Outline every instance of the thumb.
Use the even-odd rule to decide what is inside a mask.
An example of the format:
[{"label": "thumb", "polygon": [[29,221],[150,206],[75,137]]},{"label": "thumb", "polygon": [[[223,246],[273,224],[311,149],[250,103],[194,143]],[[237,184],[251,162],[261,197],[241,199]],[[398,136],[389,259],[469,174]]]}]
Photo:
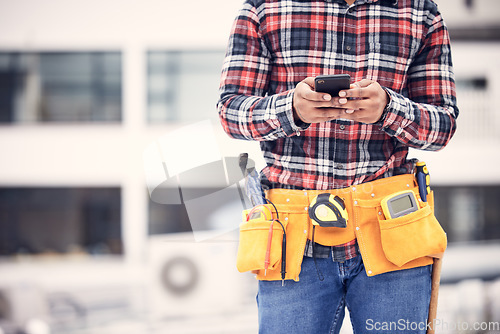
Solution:
[{"label": "thumb", "polygon": [[305,78],[302,82],[306,83],[309,86],[314,90],[315,82],[314,83],[315,78],[313,77],[309,77]]},{"label": "thumb", "polygon": [[373,83],[374,81],[367,79],[363,79],[350,85],[350,88],[362,88],[367,87]]}]

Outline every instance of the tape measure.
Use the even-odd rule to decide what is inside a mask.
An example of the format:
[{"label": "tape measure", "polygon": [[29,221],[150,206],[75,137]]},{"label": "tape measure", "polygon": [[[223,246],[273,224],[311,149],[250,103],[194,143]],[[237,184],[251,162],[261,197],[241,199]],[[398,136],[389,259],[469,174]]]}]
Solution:
[{"label": "tape measure", "polygon": [[318,225],[322,227],[335,227],[346,228],[347,226],[348,214],[343,201],[339,196],[334,196],[328,193],[323,193],[314,198],[309,207],[309,216],[312,220],[312,225]]}]

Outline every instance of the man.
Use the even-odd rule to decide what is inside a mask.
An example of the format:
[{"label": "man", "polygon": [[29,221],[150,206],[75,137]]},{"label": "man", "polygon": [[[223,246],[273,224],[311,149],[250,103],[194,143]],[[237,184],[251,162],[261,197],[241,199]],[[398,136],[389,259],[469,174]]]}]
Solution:
[{"label": "man", "polygon": [[[412,175],[417,161],[407,159],[409,147],[435,151],[444,147],[454,134],[457,110],[448,32],[435,3],[429,0],[246,0],[233,26],[222,74],[219,113],[224,130],[234,138],[259,141],[267,165],[261,173],[263,185],[269,189],[268,196],[279,208],[300,207],[304,195],[308,202],[321,191],[339,195],[344,200],[349,216],[347,228],[342,230],[312,229],[310,219],[306,228],[307,240],[287,246],[287,279],[284,286],[270,274],[259,274],[259,325],[261,333],[339,333],[347,306],[355,333],[424,333],[430,294],[430,262],[423,257],[395,265],[385,258],[386,245],[382,246],[378,219],[382,225],[380,203],[382,197],[407,189],[414,191]],[[326,74],[350,74],[352,85],[335,96],[314,91],[314,77]],[[290,209],[287,234],[294,235],[294,226],[300,226],[306,219]],[[295,272],[292,252],[300,253],[302,244],[306,248]]]}]

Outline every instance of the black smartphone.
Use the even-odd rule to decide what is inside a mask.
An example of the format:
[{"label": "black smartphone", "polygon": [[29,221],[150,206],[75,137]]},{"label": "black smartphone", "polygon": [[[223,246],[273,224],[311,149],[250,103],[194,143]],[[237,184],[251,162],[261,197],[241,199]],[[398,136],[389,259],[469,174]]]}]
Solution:
[{"label": "black smartphone", "polygon": [[329,94],[333,97],[338,97],[339,91],[350,88],[350,75],[346,74],[337,74],[335,75],[320,75],[315,78],[315,91]]}]

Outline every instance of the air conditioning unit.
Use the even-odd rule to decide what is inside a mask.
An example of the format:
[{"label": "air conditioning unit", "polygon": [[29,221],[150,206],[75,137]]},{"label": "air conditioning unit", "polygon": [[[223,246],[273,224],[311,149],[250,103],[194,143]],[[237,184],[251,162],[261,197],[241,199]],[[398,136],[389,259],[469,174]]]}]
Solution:
[{"label": "air conditioning unit", "polygon": [[201,242],[195,242],[192,233],[179,233],[175,234],[151,236],[148,241],[148,257],[149,283],[147,287],[148,300],[147,304],[151,315],[155,318],[162,317],[188,316],[198,314],[222,313],[223,312],[234,311],[244,303],[252,293],[252,287],[256,284],[251,284],[253,280],[249,275],[242,275],[236,269],[237,241],[209,240]]}]

